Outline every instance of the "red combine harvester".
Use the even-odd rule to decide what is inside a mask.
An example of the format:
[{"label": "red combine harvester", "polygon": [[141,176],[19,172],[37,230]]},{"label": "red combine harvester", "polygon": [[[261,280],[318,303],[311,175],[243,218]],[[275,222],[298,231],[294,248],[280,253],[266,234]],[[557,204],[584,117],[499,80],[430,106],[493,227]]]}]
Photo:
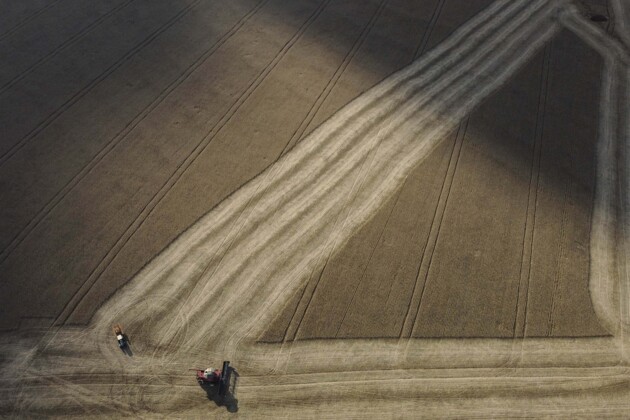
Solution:
[{"label": "red combine harvester", "polygon": [[218,387],[218,394],[223,397],[229,388],[230,376],[230,372],[229,361],[224,361],[222,369],[215,369],[211,368],[203,369],[190,369],[196,371],[196,379],[200,386],[207,386]]}]

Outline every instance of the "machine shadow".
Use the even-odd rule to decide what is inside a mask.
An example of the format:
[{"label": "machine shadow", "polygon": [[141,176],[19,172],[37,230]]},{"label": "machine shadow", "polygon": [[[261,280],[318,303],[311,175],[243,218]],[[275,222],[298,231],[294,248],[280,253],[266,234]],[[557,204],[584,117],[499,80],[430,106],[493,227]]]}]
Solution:
[{"label": "machine shadow", "polygon": [[228,367],[228,375],[224,391],[220,385],[216,385],[205,383],[199,385],[206,392],[208,400],[212,401],[219,407],[224,406],[228,412],[234,413],[238,411],[238,400],[236,397],[237,386],[240,374],[232,367]]},{"label": "machine shadow", "polygon": [[123,336],[126,343],[126,345],[122,348],[121,349],[125,355],[131,357],[133,356],[133,352],[131,348],[131,341],[127,335],[123,333]]}]

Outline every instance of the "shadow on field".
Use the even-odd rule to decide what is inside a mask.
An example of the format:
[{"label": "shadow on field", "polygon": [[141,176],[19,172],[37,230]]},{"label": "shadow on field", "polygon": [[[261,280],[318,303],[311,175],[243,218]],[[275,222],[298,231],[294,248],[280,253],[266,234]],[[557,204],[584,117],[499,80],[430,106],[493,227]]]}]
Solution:
[{"label": "shadow on field", "polygon": [[123,353],[130,357],[134,356],[133,355],[133,352],[131,348],[131,342],[129,338],[126,334],[122,333],[123,337],[126,343],[126,345],[122,348],[120,349],[124,352]]},{"label": "shadow on field", "polygon": [[209,400],[214,402],[219,407],[223,406],[226,407],[227,411],[233,413],[238,411],[238,401],[236,397],[236,392],[239,375],[237,371],[233,368],[229,366],[229,370],[227,388],[224,395],[221,395],[221,387],[218,385],[204,384],[200,384],[200,386],[206,393]]}]

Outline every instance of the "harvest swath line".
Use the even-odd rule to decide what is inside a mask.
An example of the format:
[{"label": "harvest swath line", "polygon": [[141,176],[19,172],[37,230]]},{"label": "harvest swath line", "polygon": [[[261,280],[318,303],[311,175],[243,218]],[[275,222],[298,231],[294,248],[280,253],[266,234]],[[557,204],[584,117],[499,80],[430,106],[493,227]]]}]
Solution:
[{"label": "harvest swath line", "polygon": [[[276,218],[280,219],[283,217],[287,217],[291,220],[302,218],[303,219],[305,218],[301,214],[317,205],[324,207],[316,210],[318,217],[309,219],[307,226],[317,226],[312,223],[322,223],[321,219],[323,216],[318,215],[327,215],[332,208],[331,206],[336,203],[326,203],[327,200],[323,200],[321,194],[328,192],[330,187],[327,186],[323,189],[319,188],[313,192],[313,188],[309,188],[307,192],[302,194],[310,194],[309,202],[307,202],[303,199],[299,199],[300,195],[299,195],[294,199],[287,194],[283,192],[282,200],[287,203],[288,208],[283,208],[282,213],[276,213],[276,210],[271,209],[277,208],[279,199],[272,194],[271,196],[268,194],[261,199],[259,212],[258,210],[259,217],[266,217],[267,214],[276,214]],[[255,256],[260,255],[265,249],[265,245],[269,240],[277,235],[278,240],[282,237],[282,241],[286,240],[286,246],[296,249],[296,245],[295,241],[300,239],[284,238],[283,232],[282,225],[277,228],[271,227],[267,228],[267,232],[263,235],[259,234],[252,236],[248,230],[245,237],[253,238],[244,242],[250,242],[248,254],[255,257],[251,258],[252,262],[257,258]],[[412,101],[406,103],[402,110],[399,110],[399,114],[393,120],[395,121],[387,121],[386,125],[394,125],[395,122],[411,125],[411,122],[405,120],[411,115],[417,112],[418,106],[419,105],[418,101]],[[318,184],[323,185],[328,185],[330,183],[334,184],[338,182],[337,180],[344,178],[343,174],[345,171],[340,173],[338,169],[334,168],[333,170],[329,169],[320,172],[326,172],[322,176],[318,178]],[[247,269],[242,265],[242,257],[237,257],[233,264],[226,260],[222,259],[224,266],[228,266],[228,273],[226,273],[227,277],[229,278],[236,272]],[[365,153],[356,155],[356,152],[354,155],[344,156],[344,167],[349,168],[350,170],[364,159]],[[205,290],[209,284],[205,287],[198,291],[197,296],[198,298],[190,303],[190,307],[195,308],[202,308],[203,306],[202,302],[199,302],[199,299],[206,298],[212,294],[210,290]],[[458,92],[459,85],[463,82],[452,84],[452,75],[451,77],[447,77],[440,83],[436,84],[434,89],[439,90],[445,89],[442,84],[451,86],[452,91]],[[212,226],[218,229],[224,224],[221,221],[222,217],[221,213],[227,212],[227,210],[217,209],[216,213],[219,213],[219,220],[213,221]],[[461,101],[456,98],[456,93],[450,93],[451,96],[455,95],[452,99],[448,95],[446,99],[447,103],[460,103]],[[309,169],[307,165],[302,171],[313,175],[317,177],[320,170]],[[282,252],[281,249],[276,248],[275,252],[271,252],[272,255],[263,259],[266,261],[272,261],[273,257],[272,256]],[[300,191],[299,184],[301,181],[294,176],[291,180],[293,181],[293,189],[297,188]],[[375,165],[374,172],[379,173],[379,169],[384,165],[380,162],[386,162],[386,159],[382,159]],[[505,42],[504,37],[501,37],[503,48],[516,47],[509,42]],[[249,278],[262,278],[257,269],[256,272],[247,274]],[[363,147],[368,152],[374,148],[375,143],[372,142]],[[485,70],[483,68],[488,66],[488,62],[485,62],[484,66],[476,70],[480,72]],[[223,282],[218,283],[213,283],[212,286],[216,290]],[[376,194],[377,190],[375,193],[369,195],[374,196],[384,197],[388,194]],[[194,308],[190,316],[191,320],[195,316],[195,312]],[[217,309],[220,314],[222,305],[220,302]],[[401,166],[405,167],[409,164],[408,159],[406,163],[403,159],[406,164]],[[250,188],[256,188],[255,181]],[[387,134],[387,133],[376,136],[380,138]],[[285,159],[279,163],[286,163],[288,159]],[[288,187],[284,187],[281,191],[287,191]],[[242,289],[236,294],[245,293]],[[267,238],[263,241],[260,239],[256,239],[256,236],[259,238]],[[536,20],[532,20],[532,24],[537,24]],[[265,211],[264,204],[267,204],[267,211]],[[209,322],[210,320],[208,315],[205,320]],[[288,155],[294,156],[298,153],[288,154]],[[531,20],[531,19],[527,19],[524,15],[523,20]],[[413,121],[414,125],[418,125],[418,122]],[[512,70],[508,66],[507,71]],[[241,196],[247,196],[244,192]],[[252,222],[252,225],[256,225],[256,222]],[[420,103],[424,102],[421,97]],[[318,146],[319,151],[323,149]],[[459,71],[466,71],[465,68]],[[313,137],[318,137],[315,133]],[[337,153],[337,157],[342,154]],[[351,177],[350,182],[352,182],[353,177]],[[292,223],[285,222],[287,225]],[[517,39],[520,41],[520,35]],[[231,211],[229,212],[232,214],[235,212]],[[351,131],[348,127],[346,130]],[[218,237],[224,236],[219,234]],[[469,80],[470,84],[472,88],[472,84]],[[393,154],[397,152],[389,152]],[[291,181],[287,183],[291,185]],[[248,190],[247,186],[244,190]],[[236,197],[236,193],[232,198]],[[293,216],[289,216],[290,212]],[[243,231],[239,229],[239,233]],[[203,332],[198,333],[203,335]],[[441,128],[437,130],[444,130]],[[338,203],[339,198],[336,199]],[[325,157],[321,156],[324,160]],[[369,119],[369,116],[365,117]],[[286,200],[292,200],[287,202]],[[463,66],[458,66],[459,68]],[[526,17],[530,18],[530,16]],[[294,184],[298,183],[298,185]],[[249,199],[247,199],[248,203]],[[312,237],[308,236],[312,239]]]},{"label": "harvest swath line", "polygon": [[[426,92],[440,92],[440,88],[447,88],[449,83],[455,76],[440,84],[434,84],[434,78],[441,78],[443,74],[430,67],[426,73],[421,72],[425,69],[424,62],[420,61],[416,64],[419,68],[415,69],[413,64],[399,74],[408,73],[392,86],[392,91],[399,88],[407,81],[419,76],[420,81],[415,83],[412,94],[420,92],[422,87],[431,86]],[[445,60],[451,57],[456,57],[469,64],[472,59],[472,65],[481,60],[479,57],[471,59],[467,53],[476,45],[477,40],[467,32],[471,26],[476,27],[482,20],[478,16],[466,29],[462,28],[460,32],[447,40],[444,47],[447,52],[452,46],[457,46]],[[393,109],[388,112],[373,119],[365,118],[366,125],[355,121],[354,117],[350,116],[344,124],[353,124],[345,128],[349,131],[359,130],[357,137],[367,136],[372,127],[383,122],[387,117],[396,113],[398,109]],[[497,1],[485,14],[493,14],[498,10],[498,16],[509,16],[516,8],[516,2],[505,9],[500,8],[501,3]],[[364,107],[364,112],[372,112],[374,106],[378,111],[386,108],[385,105],[381,105],[377,102],[388,97],[384,95],[373,102]],[[427,56],[427,61],[431,61],[434,56],[438,57],[446,52],[435,50]],[[494,29],[494,24],[500,24],[494,21],[480,33],[484,34]],[[312,295],[317,287],[317,282],[311,293],[307,298],[309,303],[312,299]],[[454,69],[458,67],[458,62],[453,59],[450,63]],[[342,149],[334,158],[338,160],[346,150]],[[496,38],[503,37],[505,33],[493,34]],[[297,325],[301,325],[303,314],[301,315]],[[455,43],[464,37],[464,42],[457,44]],[[331,147],[324,143],[321,148]],[[336,133],[340,129],[335,129],[332,133]],[[361,116],[358,110],[355,115]],[[318,174],[326,173],[322,171]],[[308,310],[305,306],[304,311]]]},{"label": "harvest swath line", "polygon": [[128,241],[190,166],[238,110],[247,100],[253,92],[271,72],[288,51],[303,34],[306,30],[317,18],[330,2],[332,0],[324,0],[300,27],[293,37],[289,40],[235,101],[223,116],[202,139],[153,197],[97,266],[65,307],[55,322],[56,325],[62,324],[67,320],[83,298]]},{"label": "harvest swath line", "polygon": [[351,47],[327,84],[317,97],[316,100],[310,108],[306,116],[290,138],[280,154],[281,156],[291,149],[294,144],[302,139],[305,131],[338,81],[352,60],[370,32],[375,23],[378,19],[389,0],[382,0],[371,17],[367,24],[363,29]]},{"label": "harvest swath line", "polygon": [[[310,279],[303,288],[299,301],[284,334],[283,342],[293,340],[296,336],[299,330],[306,312],[321,280],[323,274],[329,261],[330,254],[321,269],[312,273]],[[421,54],[424,53],[426,46],[445,0],[439,0],[433,12],[432,19],[427,27],[419,44],[415,51],[412,62]],[[301,141],[304,132],[315,116],[317,112],[317,110],[310,119],[308,123],[304,124],[304,129],[300,132],[298,141]],[[292,139],[285,149],[292,143]]]},{"label": "harvest swath line", "polygon": [[[324,0],[301,26],[291,39],[290,39],[236,100],[220,120],[199,143],[163,185],[106,255],[69,302],[68,306],[62,310],[55,324],[61,324],[67,320],[83,298],[133,235],[139,228],[190,166],[206,148],[218,133],[229,121],[238,110],[247,100],[253,92],[267,77],[293,45],[297,42],[306,30],[317,18],[332,0]],[[81,291],[87,284],[87,289]]]},{"label": "harvest swath line", "polygon": [[[416,104],[412,104],[411,107],[415,107]],[[439,85],[438,87],[435,89],[439,89]],[[445,82],[446,83],[449,81]],[[407,108],[409,108],[408,106]]]}]

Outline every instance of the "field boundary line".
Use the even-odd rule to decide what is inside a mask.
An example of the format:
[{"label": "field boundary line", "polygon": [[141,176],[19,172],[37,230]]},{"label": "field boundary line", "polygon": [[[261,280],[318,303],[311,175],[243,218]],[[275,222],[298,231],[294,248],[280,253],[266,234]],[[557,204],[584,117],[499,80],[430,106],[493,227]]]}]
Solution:
[{"label": "field boundary line", "polygon": [[125,53],[104,71],[97,76],[81,88],[72,96],[47,116],[32,130],[24,136],[8,149],[0,156],[0,166],[4,165],[8,160],[20,150],[29,142],[49,126],[61,115],[91,91],[96,86],[108,77],[135,55],[178,21],[197,5],[202,0],[191,0],[189,4],[178,12],[170,19],[151,33],[140,42]]},{"label": "field boundary line", "polygon": [[246,14],[208,49],[200,56],[174,80],[165,87],[151,103],[141,110],[125,127],[112,137],[98,153],[60,190],[54,196],[12,240],[0,253],[0,264],[2,264],[11,253],[45,218],[81,181],[99,163],[112,151],[154,110],[198,69],[210,57],[226,42],[252,17],[271,0],[259,0],[258,4]]},{"label": "field boundary line", "polygon": [[137,0],[126,0],[121,3],[98,18],[90,24],[68,38],[50,52],[33,63],[19,74],[6,82],[0,87],[0,96],[27,77],[41,65],[47,62],[59,53],[80,40],[87,34],[100,25],[114,14],[128,6]]},{"label": "field boundary line", "polygon": [[[67,320],[83,298],[133,235],[140,227],[185,172],[222,129],[243,104],[266,78],[291,48],[332,0],[323,0],[305,22],[300,26],[296,32],[284,45],[269,63],[259,73],[232,104],[224,115],[201,140],[188,156],[180,163],[172,174],[114,244],[73,296],[57,318],[55,324],[63,323]],[[84,293],[80,290],[87,287]],[[71,308],[70,313],[65,313]],[[74,302],[78,296],[78,301]]]}]

